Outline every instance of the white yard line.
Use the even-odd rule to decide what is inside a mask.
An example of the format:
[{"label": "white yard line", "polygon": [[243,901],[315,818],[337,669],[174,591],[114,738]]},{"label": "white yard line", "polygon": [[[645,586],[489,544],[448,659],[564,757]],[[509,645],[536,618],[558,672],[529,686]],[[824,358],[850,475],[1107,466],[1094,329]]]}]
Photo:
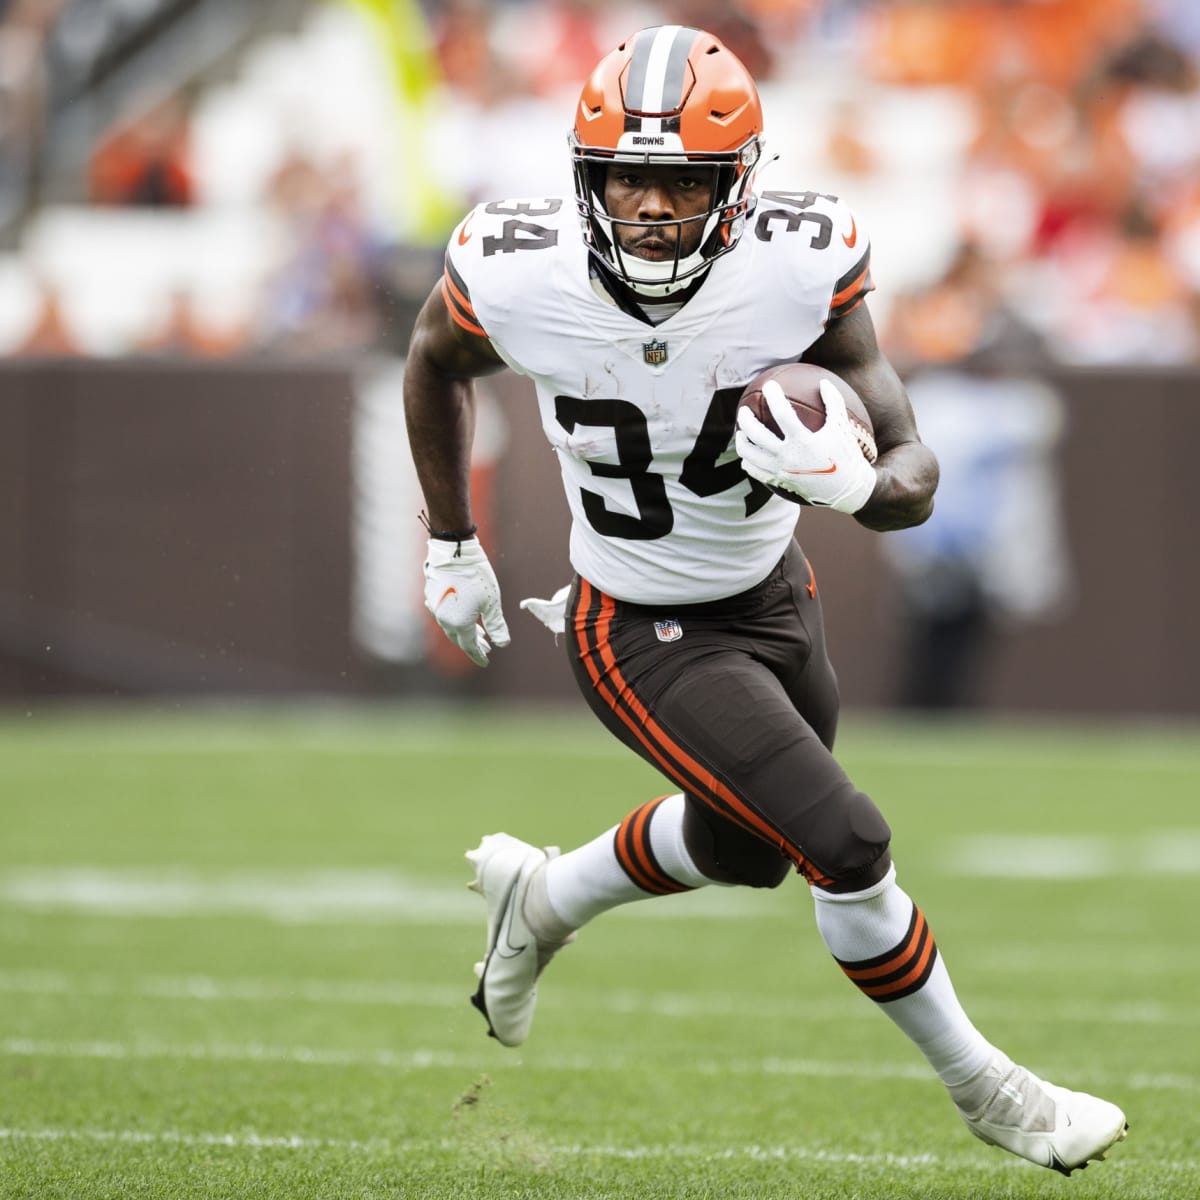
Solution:
[{"label": "white yard line", "polygon": [[[461,985],[407,984],[395,981],[305,979],[152,975],[117,976],[32,969],[0,969],[0,994],[38,996],[98,996],[203,1003],[301,1003],[356,1006],[443,1008],[464,1005],[469,986],[465,980]],[[556,999],[587,1011],[677,1017],[720,1018],[745,1014],[746,996],[729,993],[600,990],[560,984],[555,989]],[[1021,1021],[1042,1024],[1094,1024],[1163,1027],[1200,1025],[1200,1009],[1193,1005],[1171,1005],[1150,999],[1102,1005],[1076,1002],[1022,1014]],[[868,1003],[845,1003],[839,1000],[769,999],[759,997],[755,1002],[755,1015],[764,1020],[878,1020],[875,1007]],[[972,1011],[981,1019],[996,1020],[1012,1014],[1009,1005],[973,1002]]]},{"label": "white yard line", "polygon": [[[432,1151],[462,1149],[462,1144],[446,1139],[433,1142],[415,1139],[403,1141],[314,1138],[298,1135],[265,1135],[254,1132],[232,1133],[191,1133],[175,1130],[158,1131],[54,1128],[0,1128],[0,1142],[92,1142],[143,1145],[160,1144],[202,1148],[273,1149],[304,1151],[338,1151],[387,1157],[419,1157]],[[964,1155],[944,1158],[931,1154],[908,1155],[838,1152],[816,1147],[755,1145],[720,1147],[673,1143],[632,1146],[570,1143],[562,1144],[537,1142],[537,1152],[567,1158],[593,1158],[627,1160],[682,1159],[704,1161],[805,1161],[905,1169],[922,1169],[934,1166],[972,1167],[987,1172],[1024,1165],[1014,1160],[980,1159]]]},{"label": "white yard line", "polygon": [[[635,1161],[655,1160],[708,1162],[749,1161],[807,1162],[919,1171],[934,1167],[990,1173],[1039,1169],[1012,1157],[965,1152],[952,1155],[843,1152],[803,1145],[765,1146],[755,1144],[722,1147],[709,1144],[667,1143],[627,1146],[598,1144],[537,1142],[538,1154],[566,1158]],[[366,1140],[310,1137],[303,1135],[269,1135],[251,1131],[219,1133],[52,1127],[30,1128],[0,1128],[0,1143],[88,1143],[249,1150],[278,1150],[302,1152],[337,1152],[385,1158],[421,1158],[433,1151],[464,1151],[464,1144],[450,1139],[391,1141],[379,1138]],[[1154,1170],[1193,1175],[1200,1167],[1193,1159],[1155,1159]],[[1144,1170],[1136,1158],[1126,1162],[1120,1155],[1104,1165],[1105,1173]]]},{"label": "white yard line", "polygon": [[[630,1060],[615,1056],[592,1057],[555,1055],[544,1059],[509,1056],[504,1062],[485,1052],[465,1053],[423,1049],[402,1052],[388,1049],[314,1047],[259,1044],[172,1044],[145,1039],[133,1042],[101,1041],[60,1041],[25,1038],[0,1039],[0,1055],[12,1057],[119,1060],[151,1059],[242,1062],[281,1062],[304,1066],[374,1068],[409,1072],[440,1068],[476,1071],[485,1065],[489,1071],[515,1069],[629,1074],[647,1066],[646,1060]],[[909,1080],[927,1083],[933,1078],[927,1068],[914,1063],[868,1063],[767,1057],[758,1059],[695,1059],[671,1064],[672,1071],[706,1076],[771,1075],[842,1079],[847,1078]],[[1098,1075],[1090,1071],[1082,1082],[1138,1090],[1200,1092],[1200,1078],[1172,1074]]]},{"label": "white yard line", "polygon": [[[461,884],[389,868],[207,871],[187,867],[119,868],[96,865],[11,867],[0,871],[0,907],[27,912],[74,912],[105,918],[190,918],[198,915],[252,917],[287,924],[479,925],[483,914],[478,899],[466,890],[467,871],[464,865]],[[1200,873],[1200,829],[1147,829],[1131,836],[977,835],[944,841],[927,867],[949,876],[1063,881],[1105,878],[1124,879],[1141,874],[1193,877]],[[775,895],[765,896],[750,889],[709,888],[685,895],[656,898],[654,902],[622,906],[611,915],[618,919],[777,919],[785,912]]]},{"label": "white yard line", "polygon": [[[387,869],[350,869],[201,871],[189,868],[117,868],[90,866],[12,868],[0,872],[0,908],[32,912],[74,912],[106,918],[163,919],[215,916],[255,917],[284,924],[484,925],[485,911],[478,897],[467,890],[469,871],[464,863],[460,884]],[[705,892],[657,898],[654,904],[633,905],[617,911],[617,918],[693,919],[699,917],[740,920],[770,916],[771,904],[747,889],[712,888]]]}]

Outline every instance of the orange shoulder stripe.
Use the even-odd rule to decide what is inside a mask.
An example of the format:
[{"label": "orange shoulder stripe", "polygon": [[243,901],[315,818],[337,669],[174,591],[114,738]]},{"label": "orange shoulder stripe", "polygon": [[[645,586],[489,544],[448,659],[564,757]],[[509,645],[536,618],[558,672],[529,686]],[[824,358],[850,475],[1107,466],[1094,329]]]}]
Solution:
[{"label": "orange shoulder stripe", "polygon": [[468,304],[465,314],[454,296],[453,284],[443,275],[441,287],[443,297],[449,314],[456,324],[473,335],[487,337],[487,333],[474,317],[473,311]]},{"label": "orange shoulder stripe", "polygon": [[846,286],[832,297],[830,304],[830,310],[836,310],[860,293],[871,290],[869,265]]}]

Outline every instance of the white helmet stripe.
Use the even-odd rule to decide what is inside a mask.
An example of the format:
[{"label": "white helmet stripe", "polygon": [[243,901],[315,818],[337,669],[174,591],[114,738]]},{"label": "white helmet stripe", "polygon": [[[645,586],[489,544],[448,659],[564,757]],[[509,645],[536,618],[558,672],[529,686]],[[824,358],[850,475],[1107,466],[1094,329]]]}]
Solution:
[{"label": "white helmet stripe", "polygon": [[668,109],[673,110],[679,106],[679,88],[672,97],[666,97],[667,69],[671,56],[671,50],[677,38],[682,32],[682,26],[670,25],[660,27],[651,46],[642,101],[638,107],[642,113],[661,113]]},{"label": "white helmet stripe", "polygon": [[675,25],[669,25],[643,31],[639,34],[631,56],[624,97],[626,116],[625,129],[645,133],[662,132],[662,117],[648,114],[675,114],[681,109],[684,99],[688,57],[698,35],[696,30]]}]

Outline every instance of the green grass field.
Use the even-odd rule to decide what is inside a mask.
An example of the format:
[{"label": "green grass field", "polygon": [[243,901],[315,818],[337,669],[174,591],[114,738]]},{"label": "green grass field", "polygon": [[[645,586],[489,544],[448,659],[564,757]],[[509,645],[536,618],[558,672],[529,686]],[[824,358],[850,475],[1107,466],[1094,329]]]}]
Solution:
[{"label": "green grass field", "polygon": [[0,1197],[414,1197],[859,1198],[1194,1197],[1200,1194],[1200,953],[1200,735],[1113,727],[1016,729],[846,722],[841,758],[891,819],[900,879],[926,911],[965,1005],[991,1039],[1052,1080],[1102,1093],[1125,1106],[1133,1130],[1109,1161],[1065,1179],[975,1142],[909,1043],[839,973],[816,936],[808,894],[795,878],[773,893],[722,889],[636,904],[595,921],[547,972],[532,1039],[518,1052],[497,1045],[467,1001],[483,939],[483,903],[468,891],[463,851],[497,828],[535,841],[577,845],[663,789],[657,777],[584,716],[237,710],[173,715],[137,710],[87,716],[10,714],[0,720]]}]

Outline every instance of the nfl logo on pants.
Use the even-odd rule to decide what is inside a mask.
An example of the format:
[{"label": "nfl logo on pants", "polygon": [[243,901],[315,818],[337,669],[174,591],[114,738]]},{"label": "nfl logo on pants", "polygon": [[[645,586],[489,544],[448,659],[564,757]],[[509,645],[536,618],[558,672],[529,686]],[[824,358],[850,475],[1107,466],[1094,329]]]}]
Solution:
[{"label": "nfl logo on pants", "polygon": [[653,622],[658,641],[666,643],[679,640],[683,635],[683,630],[678,620],[674,619]]},{"label": "nfl logo on pants", "polygon": [[644,360],[648,365],[660,365],[666,361],[668,356],[668,347],[665,341],[654,340],[643,344]]}]

